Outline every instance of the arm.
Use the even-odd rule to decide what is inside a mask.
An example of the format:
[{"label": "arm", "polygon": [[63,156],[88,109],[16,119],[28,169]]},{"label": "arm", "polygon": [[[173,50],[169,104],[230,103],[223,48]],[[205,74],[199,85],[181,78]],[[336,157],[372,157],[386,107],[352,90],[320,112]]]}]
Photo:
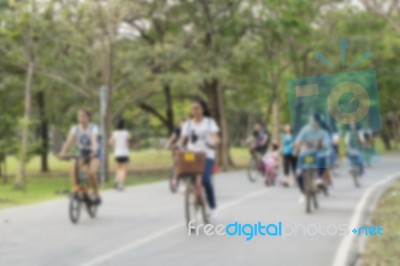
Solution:
[{"label": "arm", "polygon": [[172,133],[170,137],[166,143],[164,147],[164,149],[166,149],[170,148],[171,145],[175,140],[176,142],[177,136],[175,133]]},{"label": "arm", "polygon": [[211,134],[211,139],[209,144],[212,148],[216,148],[219,145],[221,140],[217,132],[215,132]]},{"label": "arm", "polygon": [[98,132],[97,128],[93,130],[92,139],[92,151],[93,155],[98,151],[99,145],[97,138],[98,134]]},{"label": "arm", "polygon": [[66,153],[70,148],[74,140],[75,136],[72,132],[70,132],[65,143],[64,143],[60,152],[59,153],[59,157],[63,157],[67,154]]},{"label": "arm", "polygon": [[219,135],[219,131],[220,131],[218,126],[214,119],[211,120],[210,130],[210,134],[209,143],[206,143],[207,147],[208,145],[210,149],[211,148],[215,149],[219,145],[221,140]]},{"label": "arm", "polygon": [[112,134],[112,136],[110,138],[108,144],[109,142],[109,145],[113,147],[115,144],[114,134]]}]

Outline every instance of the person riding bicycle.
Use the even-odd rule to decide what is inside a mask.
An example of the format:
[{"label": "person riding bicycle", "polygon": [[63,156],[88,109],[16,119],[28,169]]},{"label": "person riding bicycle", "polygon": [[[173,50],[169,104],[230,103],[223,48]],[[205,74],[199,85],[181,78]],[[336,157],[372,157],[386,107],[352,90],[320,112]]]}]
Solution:
[{"label": "person riding bicycle", "polygon": [[301,160],[302,156],[306,154],[310,151],[317,151],[317,165],[319,169],[316,181],[319,186],[325,187],[323,180],[323,176],[324,172],[319,170],[325,168],[327,164],[326,159],[326,155],[328,151],[329,147],[329,135],[326,130],[323,129],[321,117],[318,113],[311,115],[307,124],[302,128],[296,138],[294,146],[298,153],[297,181],[301,192],[300,203],[304,202],[304,186],[303,171],[304,165],[302,165]]},{"label": "person riding bicycle", "polygon": [[220,141],[219,132],[219,127],[213,118],[212,118],[207,105],[202,99],[196,99],[192,101],[191,110],[191,119],[185,122],[182,128],[181,137],[177,145],[184,147],[187,143],[187,149],[196,152],[204,152],[206,156],[206,161],[204,167],[204,172],[202,176],[202,183],[204,187],[208,204],[210,208],[210,219],[215,221],[217,214],[217,207],[214,186],[212,182],[212,178],[216,154],[216,148]]},{"label": "person riding bicycle", "polygon": [[362,140],[360,134],[360,133],[356,125],[357,124],[351,124],[347,133],[345,137],[346,153],[351,163],[359,166],[360,176],[361,178],[364,174],[364,162],[363,157],[361,151]]},{"label": "person riding bicycle", "polygon": [[[164,149],[172,149],[172,152],[174,156],[175,149],[176,147],[175,146],[178,142],[181,136],[181,134],[182,128],[185,122],[184,118],[179,121],[179,123],[173,130],[170,136],[164,147]],[[171,186],[173,190],[176,190],[178,186],[179,182],[178,178],[179,178],[175,172],[175,170],[173,170],[171,182]]]},{"label": "person riding bicycle", "polygon": [[371,160],[374,153],[374,135],[372,129],[368,126],[368,122],[364,124],[364,125],[361,129],[359,135],[360,133],[360,139],[362,147],[364,151],[365,160],[367,165],[371,167]]},{"label": "person riding bicycle", "polygon": [[185,122],[185,120],[183,119],[181,120],[180,120],[178,125],[174,128],[170,136],[170,137],[166,143],[164,147],[164,149],[168,149],[172,147],[179,141],[181,134],[182,128]]},{"label": "person riding bicycle", "polygon": [[254,141],[252,146],[250,150],[250,152],[253,158],[256,158],[257,154],[262,156],[267,152],[270,139],[270,138],[269,134],[267,130],[264,126],[262,122],[258,121],[255,125],[253,133]]},{"label": "person riding bicycle", "polygon": [[[79,151],[79,155],[81,159],[81,163],[88,166],[88,177],[93,190],[94,195],[93,204],[101,204],[101,200],[98,189],[97,176],[97,172],[99,168],[100,148],[98,141],[98,128],[95,124],[91,123],[91,112],[86,109],[79,109],[77,116],[78,124],[72,127],[69,132],[67,139],[62,148],[58,156],[62,158],[66,156],[66,153],[70,148],[76,139],[76,144]],[[75,167],[73,167],[71,173],[71,179],[73,187],[73,191],[76,192],[80,189],[75,171]]]}]

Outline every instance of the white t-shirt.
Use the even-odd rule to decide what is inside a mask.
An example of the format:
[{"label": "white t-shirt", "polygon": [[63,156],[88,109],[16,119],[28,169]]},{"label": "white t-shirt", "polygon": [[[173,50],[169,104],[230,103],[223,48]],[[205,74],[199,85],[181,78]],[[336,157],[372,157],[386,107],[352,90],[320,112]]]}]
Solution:
[{"label": "white t-shirt", "polygon": [[99,132],[98,127],[94,124],[90,123],[84,130],[80,124],[73,126],[70,130],[69,135],[73,135],[76,139],[76,143],[80,151],[81,150],[92,150],[92,140],[93,136],[97,136]]},{"label": "white t-shirt", "polygon": [[117,130],[113,132],[112,137],[114,141],[114,156],[117,157],[129,157],[130,152],[129,151],[129,145],[130,133],[126,130]]},{"label": "white t-shirt", "polygon": [[[200,152],[204,152],[207,158],[214,159],[216,154],[215,150],[206,146],[211,143],[211,137],[213,133],[219,133],[219,127],[213,118],[204,117],[201,122],[197,123],[193,120],[189,120],[183,125],[182,130],[182,136],[187,137],[188,139],[188,149],[191,151]],[[192,136],[196,136],[194,140]]]}]

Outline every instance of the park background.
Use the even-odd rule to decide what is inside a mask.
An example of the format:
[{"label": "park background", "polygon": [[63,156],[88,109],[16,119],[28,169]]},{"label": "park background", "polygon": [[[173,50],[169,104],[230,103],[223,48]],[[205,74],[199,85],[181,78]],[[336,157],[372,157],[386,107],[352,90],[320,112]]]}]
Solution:
[{"label": "park background", "polygon": [[[290,78],[335,73],[314,58],[319,50],[340,67],[337,72],[348,70],[340,63],[339,38],[348,38],[347,67],[367,50],[373,51],[373,56],[354,69],[374,69],[377,74],[383,129],[377,135],[377,149],[383,153],[398,149],[400,138],[400,80],[397,74],[400,70],[400,24],[398,20],[400,9],[396,1],[325,1],[278,0],[214,1],[205,0],[193,1],[125,1],[121,0],[107,1],[48,0],[24,1],[0,0],[0,208],[34,202],[62,195],[68,187],[68,164],[55,158],[71,126],[75,123],[77,110],[85,106],[93,112],[95,123],[106,122],[108,136],[118,119],[123,118],[137,143],[132,153],[130,184],[139,184],[167,178],[172,159],[170,152],[161,150],[163,143],[179,120],[188,116],[190,100],[194,96],[206,99],[214,116],[221,128],[222,143],[218,159],[221,171],[246,166],[249,156],[245,141],[251,134],[255,121],[260,120],[266,123],[276,141],[283,124],[290,122],[285,83]],[[104,117],[100,116],[100,86],[107,86],[109,96]],[[110,155],[109,171],[113,170],[113,161]]]}]

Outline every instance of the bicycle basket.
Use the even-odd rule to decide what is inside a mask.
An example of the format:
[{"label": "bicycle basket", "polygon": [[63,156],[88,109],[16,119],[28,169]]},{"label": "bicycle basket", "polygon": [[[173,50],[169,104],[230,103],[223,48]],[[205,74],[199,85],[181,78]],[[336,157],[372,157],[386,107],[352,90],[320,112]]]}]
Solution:
[{"label": "bicycle basket", "polygon": [[199,175],[203,174],[205,165],[205,154],[201,152],[179,151],[178,150],[175,154],[175,173],[179,176],[186,176]]}]

